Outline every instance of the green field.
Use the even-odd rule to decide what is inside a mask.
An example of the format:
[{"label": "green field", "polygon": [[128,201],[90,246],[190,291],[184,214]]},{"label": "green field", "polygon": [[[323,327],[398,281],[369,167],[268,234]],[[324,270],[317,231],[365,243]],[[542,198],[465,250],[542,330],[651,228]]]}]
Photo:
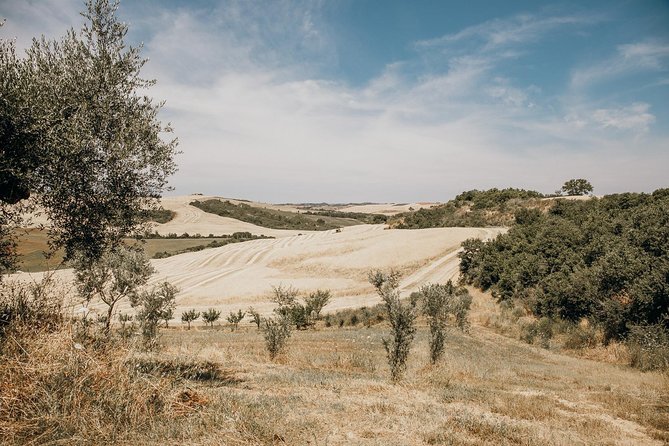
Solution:
[{"label": "green field", "polygon": [[[27,272],[37,272],[62,267],[63,251],[59,250],[52,256],[48,258],[46,254],[49,250],[47,231],[35,229],[21,230],[17,251],[20,259],[19,270]],[[223,243],[236,242],[229,237],[216,237],[214,238],[163,238],[147,239],[140,242],[134,239],[125,239],[130,244],[140,243],[149,258],[154,258],[156,254],[166,252],[171,255],[200,246],[206,246],[212,242]]]}]

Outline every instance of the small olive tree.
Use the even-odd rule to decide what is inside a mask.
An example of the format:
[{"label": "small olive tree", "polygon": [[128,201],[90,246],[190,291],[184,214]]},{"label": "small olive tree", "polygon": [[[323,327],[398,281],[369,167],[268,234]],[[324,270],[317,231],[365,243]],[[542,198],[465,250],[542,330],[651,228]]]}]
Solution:
[{"label": "small olive tree", "polygon": [[138,322],[144,339],[145,345],[150,347],[154,345],[158,333],[160,321],[165,319],[167,314],[172,314],[176,304],[175,297],[178,292],[177,288],[168,282],[164,282],[160,284],[142,292],[130,302],[133,306],[138,308],[136,319]]},{"label": "small olive tree", "polygon": [[227,320],[231,325],[231,331],[235,331],[238,327],[239,322],[241,322],[244,318],[246,313],[244,312],[241,309],[236,312],[238,313],[232,312],[228,315]]},{"label": "small olive tree", "polygon": [[471,302],[471,298],[466,288],[455,286],[450,280],[445,284],[429,284],[420,288],[419,295],[423,303],[422,308],[423,314],[427,317],[430,330],[430,359],[433,364],[437,362],[443,354],[445,338],[445,331],[447,324],[449,314],[453,314],[455,321],[457,327],[464,331],[468,326],[468,321],[467,316]]},{"label": "small olive tree", "polygon": [[261,327],[261,318],[260,314],[254,307],[250,306],[247,310],[247,313],[251,316],[252,322],[256,324],[257,328],[260,329]]},{"label": "small olive tree", "polygon": [[114,310],[117,304],[125,298],[136,299],[141,289],[147,282],[154,270],[143,251],[119,245],[115,248],[105,252],[97,261],[83,256],[78,257],[72,262],[75,272],[75,277],[79,294],[87,303],[98,297],[107,307],[106,317],[104,321],[104,331],[109,333]]},{"label": "small olive tree", "polygon": [[291,321],[286,315],[277,315],[276,317],[264,319],[264,323],[262,328],[267,350],[272,360],[286,349],[288,340],[291,335]]},{"label": "small olive tree", "polygon": [[313,320],[320,320],[321,316],[321,312],[326,305],[330,302],[332,295],[329,290],[320,290],[320,289],[316,291],[309,294],[305,299],[305,309],[309,316]]},{"label": "small olive tree", "polygon": [[221,312],[212,308],[211,308],[206,311],[202,313],[202,318],[205,323],[205,325],[210,325],[213,329],[213,324],[220,318]]},{"label": "small olive tree", "polygon": [[304,329],[314,326],[316,321],[320,318],[320,314],[323,308],[331,300],[331,292],[328,290],[318,290],[310,294],[305,298],[303,303],[298,300],[299,291],[291,286],[285,287],[280,285],[277,287],[273,287],[273,292],[272,301],[278,304],[278,308],[274,309],[275,313],[287,318],[298,329]]},{"label": "small olive tree", "polygon": [[201,313],[196,311],[195,309],[192,309],[182,313],[181,318],[182,322],[186,323],[189,331],[191,327],[191,323],[196,320],[200,317]]},{"label": "small olive tree", "polygon": [[396,382],[400,381],[406,369],[409,352],[416,332],[415,321],[418,315],[417,300],[413,295],[408,303],[401,303],[399,289],[400,274],[396,271],[384,272],[377,270],[369,273],[368,278],[383,301],[391,328],[391,339],[384,338],[383,343],[391,370],[391,381]]}]

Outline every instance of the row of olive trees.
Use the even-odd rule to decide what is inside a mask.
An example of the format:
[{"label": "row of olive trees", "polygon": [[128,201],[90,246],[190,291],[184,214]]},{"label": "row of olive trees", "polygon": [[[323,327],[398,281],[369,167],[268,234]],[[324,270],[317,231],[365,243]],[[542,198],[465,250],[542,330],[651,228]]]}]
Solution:
[{"label": "row of olive trees", "polygon": [[[384,272],[377,270],[369,273],[368,278],[383,301],[390,326],[391,337],[382,339],[391,371],[391,379],[395,382],[400,380],[405,372],[411,347],[416,331],[416,320],[421,313],[427,318],[430,329],[430,357],[432,363],[436,363],[443,354],[446,335],[446,329],[450,316],[454,318],[456,327],[466,332],[469,327],[467,316],[472,300],[466,288],[454,285],[450,280],[445,284],[429,284],[422,287],[418,293],[412,293],[407,303],[400,299],[399,286],[400,274],[395,271]],[[299,290],[289,287],[279,286],[273,288],[272,301],[279,305],[275,310],[275,317],[264,319],[262,328],[270,358],[273,359],[285,349],[293,328],[302,329],[312,326],[320,317],[321,310],[330,301],[331,293],[327,291],[316,291],[304,299],[304,304],[298,301]]]}]

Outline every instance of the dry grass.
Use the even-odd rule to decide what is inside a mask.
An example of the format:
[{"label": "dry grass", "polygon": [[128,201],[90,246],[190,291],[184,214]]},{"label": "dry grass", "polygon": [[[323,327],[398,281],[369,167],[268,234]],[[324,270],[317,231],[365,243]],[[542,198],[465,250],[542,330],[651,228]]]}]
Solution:
[{"label": "dry grass", "polygon": [[667,440],[666,383],[660,374],[639,372],[628,367],[595,362],[553,353],[498,335],[486,328],[474,327],[470,336],[450,331],[444,358],[437,366],[429,366],[426,327],[421,327],[411,356],[406,380],[395,386],[389,383],[387,363],[380,338],[387,335],[387,328],[380,324],[369,328],[333,328],[296,332],[291,339],[289,351],[275,362],[268,361],[260,332],[250,328],[233,333],[218,330],[168,331],[163,339],[171,356],[187,355],[224,364],[243,380],[243,384],[219,392],[210,389],[209,398],[233,413],[234,429],[246,442],[262,444],[528,444],[662,444]]},{"label": "dry grass", "polygon": [[15,330],[2,347],[0,369],[0,436],[6,444],[187,444],[438,445],[535,445],[610,444],[661,445],[669,441],[667,377],[657,372],[642,372],[623,365],[592,361],[533,346],[505,336],[478,323],[488,315],[488,302],[475,295],[471,334],[449,330],[443,359],[436,365],[429,365],[428,328],[421,324],[410,357],[405,381],[392,385],[381,339],[389,334],[386,323],[328,328],[293,332],[287,352],[270,362],[261,331],[246,326],[234,332],[219,329],[163,330],[161,352],[148,354],[120,342],[77,345],[77,340],[67,324],[48,332]]}]

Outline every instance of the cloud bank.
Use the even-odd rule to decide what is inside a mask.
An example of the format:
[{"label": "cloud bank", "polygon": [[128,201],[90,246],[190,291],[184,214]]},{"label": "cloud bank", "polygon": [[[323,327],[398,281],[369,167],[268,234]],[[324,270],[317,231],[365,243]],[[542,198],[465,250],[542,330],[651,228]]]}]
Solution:
[{"label": "cloud bank", "polygon": [[[390,201],[447,200],[464,189],[514,186],[552,192],[568,178],[586,177],[600,193],[666,187],[664,166],[669,165],[669,137],[656,129],[660,123],[650,102],[611,100],[593,93],[598,85],[641,72],[665,74],[669,46],[659,41],[646,40],[616,45],[610,56],[566,69],[563,83],[546,88],[515,74],[517,67],[530,63],[542,40],[589,31],[604,19],[596,14],[569,15],[527,14],[495,19],[427,40],[409,42],[414,54],[405,60],[393,60],[360,86],[353,86],[332,74],[342,48],[335,47],[337,27],[328,21],[322,4],[311,2],[238,2],[170,9],[151,3],[151,14],[141,13],[146,6],[122,6],[121,13],[131,26],[131,38],[144,40],[147,75],[159,81],[150,93],[166,101],[162,119],[171,121],[181,142],[180,171],[171,182],[179,194],[198,192],[278,202],[321,201]],[[51,23],[39,24],[49,31],[65,20],[56,16]],[[25,20],[30,10],[14,16]]]}]

